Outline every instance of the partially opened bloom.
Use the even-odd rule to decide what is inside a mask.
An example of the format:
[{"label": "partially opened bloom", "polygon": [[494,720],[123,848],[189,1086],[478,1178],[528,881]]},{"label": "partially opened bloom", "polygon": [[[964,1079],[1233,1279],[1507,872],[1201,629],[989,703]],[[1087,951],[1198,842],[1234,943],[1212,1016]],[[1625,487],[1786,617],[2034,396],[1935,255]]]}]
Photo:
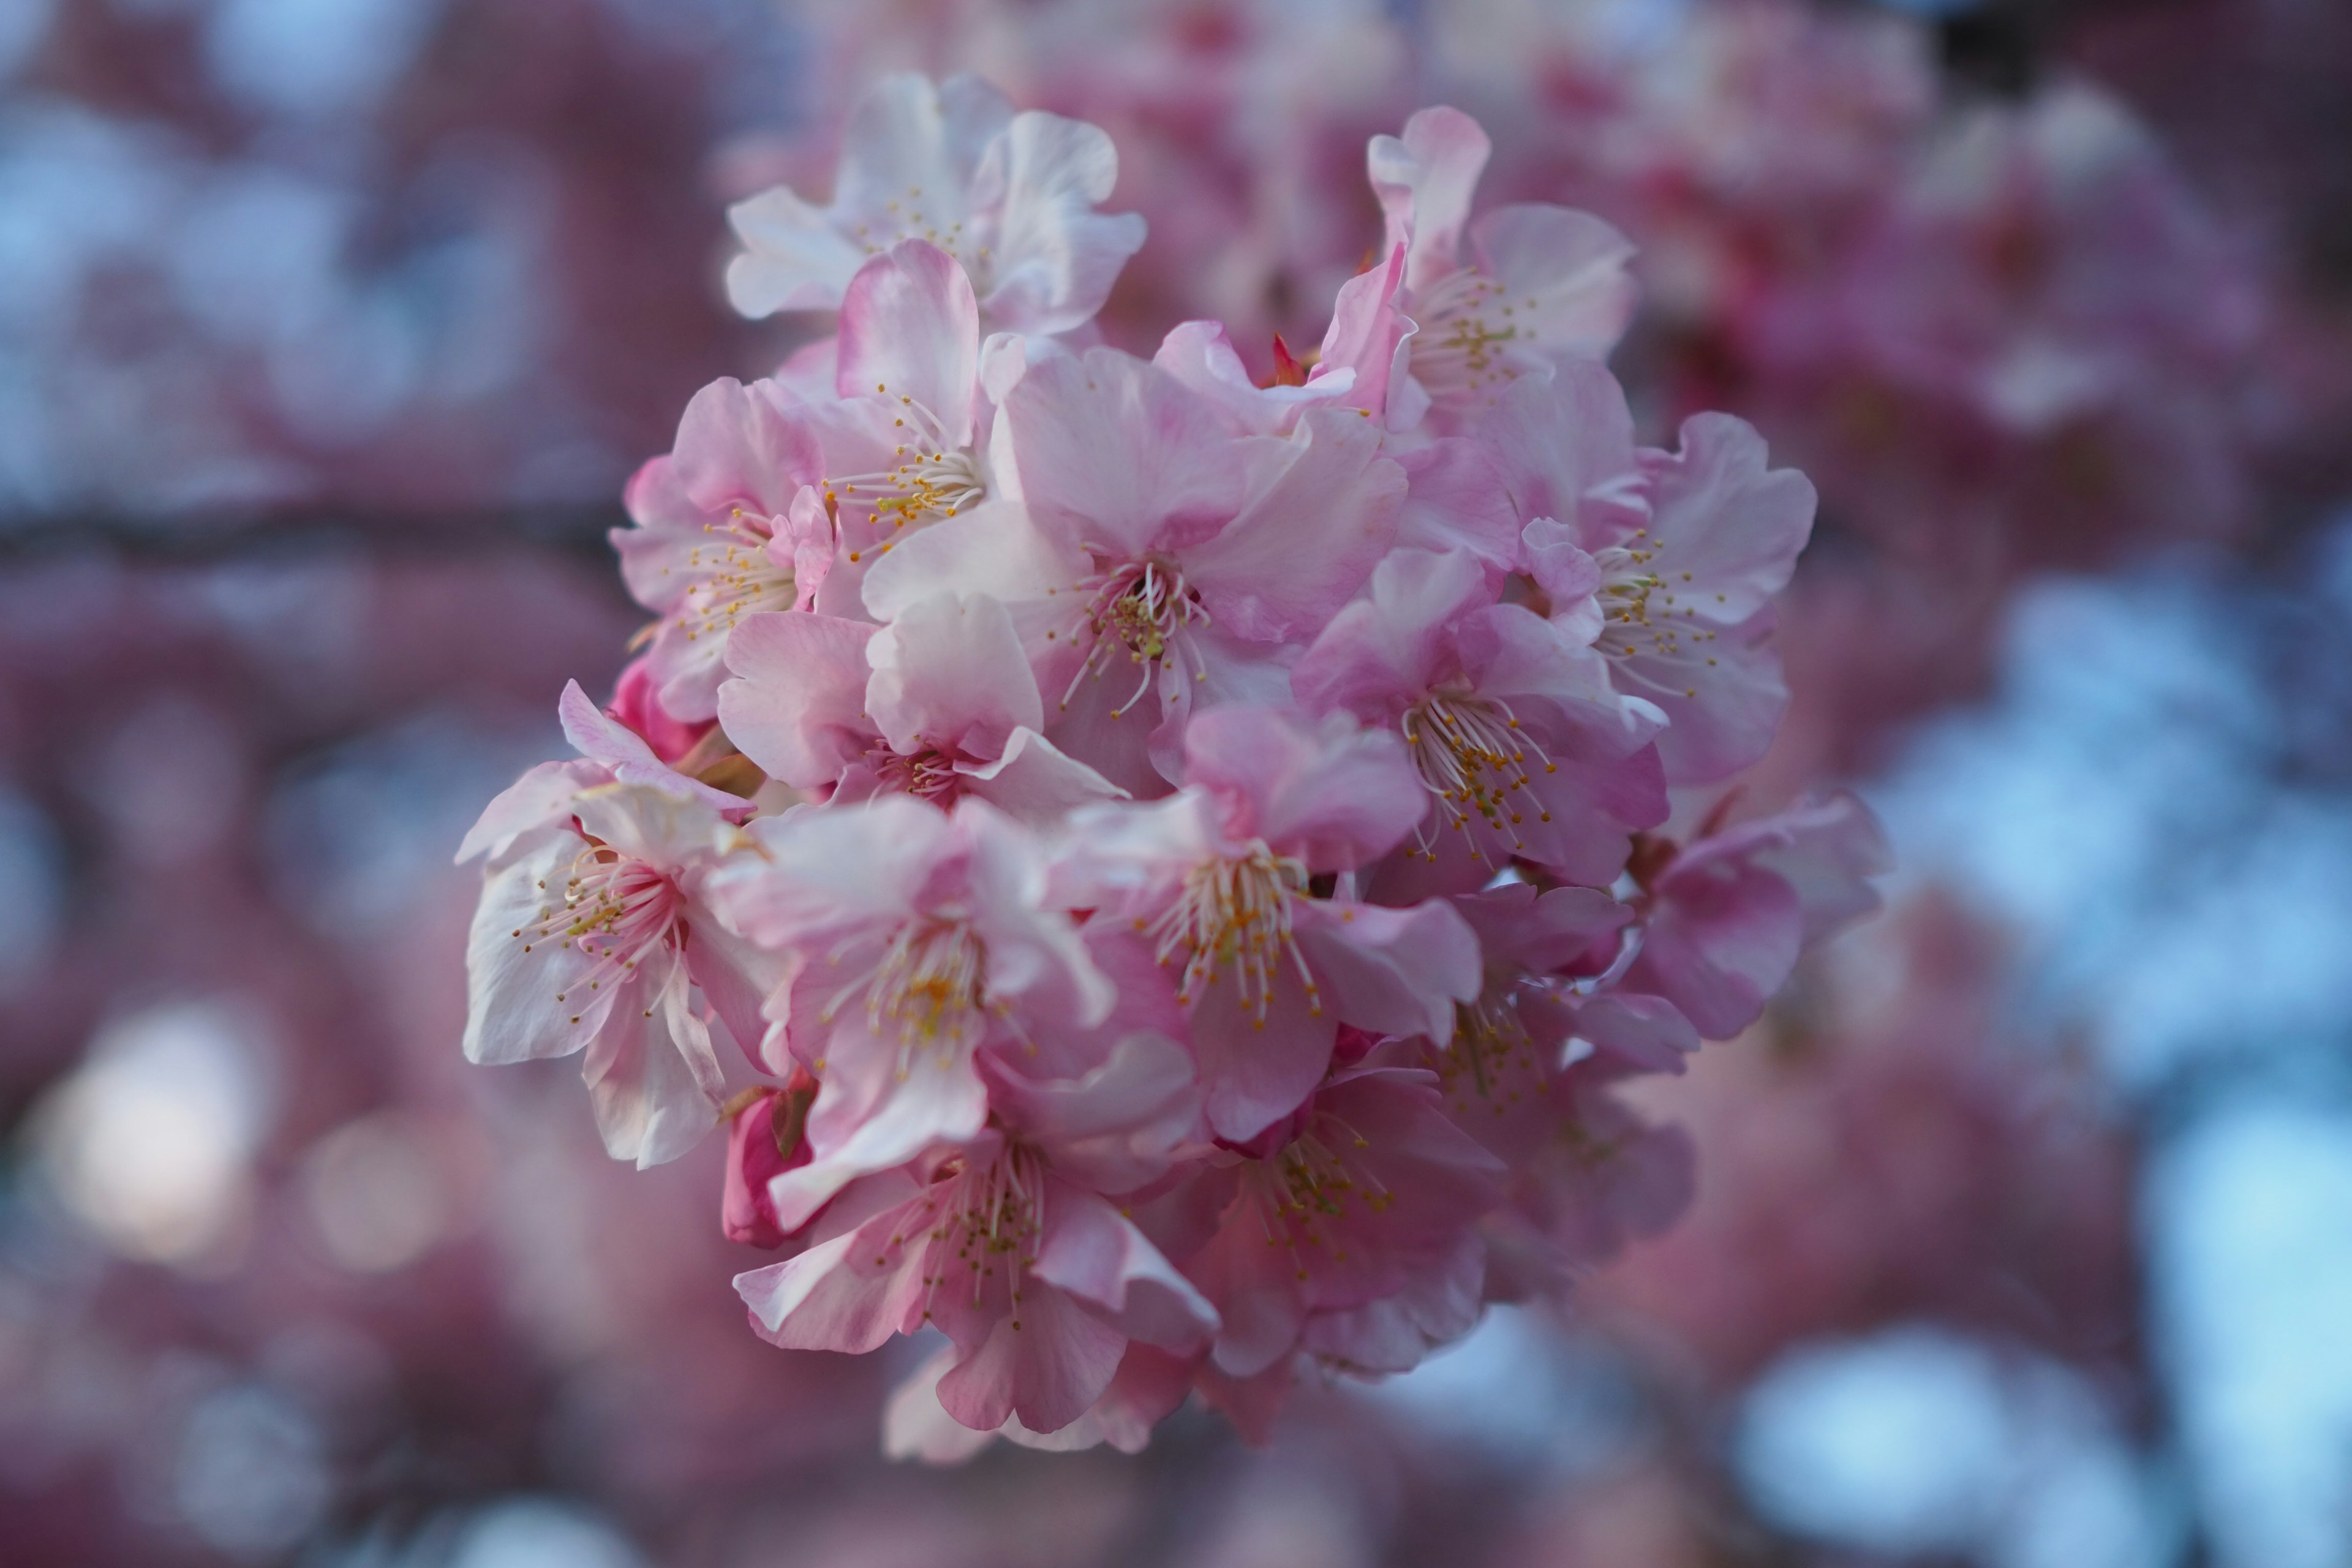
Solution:
[{"label": "partially opened bloom", "polygon": [[[870,259],[852,277],[843,300],[829,398],[812,396],[802,404],[803,416],[823,453],[824,505],[843,534],[844,582],[854,582],[907,531],[968,514],[1000,489],[989,451],[996,402],[1025,366],[1023,340],[1002,334],[982,342],[979,311],[969,274],[951,256],[924,240],[905,240]],[[828,609],[856,614],[855,589]]]},{"label": "partially opened bloom", "polygon": [[1860,801],[1842,795],[1732,827],[1678,850],[1665,845],[1662,867],[1644,868],[1647,883],[1643,944],[1626,978],[1630,986],[1667,998],[1708,1038],[1728,1038],[1755,1020],[1766,1001],[1784,984],[1802,948],[1878,907],[1870,879],[1888,869],[1888,852],[1876,821]]},{"label": "partially opened bloom", "polygon": [[1399,305],[1419,326],[1411,346],[1412,374],[1436,409],[1458,418],[1487,405],[1507,383],[1575,359],[1601,359],[1613,347],[1635,308],[1636,289],[1627,268],[1633,247],[1610,225],[1587,214],[1547,205],[1505,205],[1470,222],[1473,195],[1492,148],[1485,132],[1471,117],[1453,109],[1433,107],[1409,118],[1400,137],[1373,137],[1367,155],[1370,181],[1387,218],[1386,245],[1406,247]]},{"label": "partially opened bloom", "polygon": [[936,85],[917,74],[884,78],[860,103],[847,130],[831,204],[820,208],[785,187],[772,189],[731,207],[729,220],[746,247],[727,271],[729,298],[744,315],[836,308],[862,262],[904,239],[921,239],[953,256],[972,277],[982,312],[992,328],[1050,334],[1082,326],[1097,311],[1121,266],[1144,242],[1140,216],[1097,213],[1118,179],[1118,155],[1108,136],[1092,125],[1034,110],[1017,113],[997,89],[967,74]]}]

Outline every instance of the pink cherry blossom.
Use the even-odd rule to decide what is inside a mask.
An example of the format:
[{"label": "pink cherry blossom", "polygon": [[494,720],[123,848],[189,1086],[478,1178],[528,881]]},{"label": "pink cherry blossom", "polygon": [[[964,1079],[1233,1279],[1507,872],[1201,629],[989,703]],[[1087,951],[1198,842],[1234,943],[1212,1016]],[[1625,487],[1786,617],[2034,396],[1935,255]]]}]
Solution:
[{"label": "pink cherry blossom", "polygon": [[1353,872],[1391,849],[1426,809],[1425,797],[1395,739],[1334,714],[1318,726],[1274,710],[1233,705],[1198,716],[1187,732],[1186,789],[1151,806],[1092,808],[1073,822],[1104,922],[1129,927],[1174,974],[1206,1094],[1206,1117],[1220,1137],[1245,1142],[1298,1106],[1328,1068],[1341,1021],[1382,1033],[1451,1033],[1454,1004],[1476,994],[1475,939],[1442,900],[1402,910],[1316,893],[1315,879]]},{"label": "pink cherry blossom", "polygon": [[1121,265],[1144,241],[1143,219],[1096,212],[1117,181],[1118,157],[1108,136],[1092,125],[1034,110],[1016,113],[1000,92],[974,77],[960,75],[936,86],[919,75],[883,78],[860,103],[849,127],[831,205],[821,208],[781,186],[731,207],[729,220],[747,248],[728,268],[729,299],[746,315],[836,308],[862,262],[903,239],[921,239],[952,255],[971,277],[982,316],[994,327],[1032,333],[1058,333],[1083,325],[1099,309]]},{"label": "pink cherry blossom", "polygon": [[728,633],[740,617],[763,611],[807,606],[823,581],[835,553],[834,530],[816,486],[822,481],[821,453],[814,435],[773,384],[719,380],[704,388],[689,404],[671,454],[647,462],[631,480],[625,498],[635,527],[614,531],[613,540],[632,595],[659,616],[646,668],[654,695],[667,713],[688,723],[713,718]]},{"label": "pink cherry blossom", "polygon": [[[1261,1441],[1306,1370],[1372,1377],[1407,1371],[1501,1301],[1556,1293],[1676,1215],[1690,1192],[1691,1142],[1619,1092],[1752,1020],[1810,943],[1870,908],[1884,851],[1866,812],[1842,798],[1720,830],[1782,714],[1773,607],[1811,529],[1813,493],[1736,419],[1690,417],[1675,453],[1638,448],[1628,398],[1602,360],[1631,310],[1630,245],[1600,220],[1549,206],[1470,213],[1488,142],[1460,112],[1427,110],[1368,153],[1387,231],[1333,289],[1318,348],[1255,376],[1225,323],[1184,321],[1147,361],[1097,343],[1089,323],[1141,226],[1097,214],[1116,166],[1101,132],[1011,106],[974,80],[898,77],[858,110],[828,210],[778,190],[740,205],[730,289],[745,309],[838,311],[769,382],[711,385],[629,491],[635,526],[616,536],[633,592],[663,616],[605,712],[573,684],[559,710],[580,760],[535,768],[488,809],[466,847],[488,856],[468,1053],[501,1060],[582,1048],[609,1144],[649,1163],[729,1122],[722,1232],[782,1256],[736,1282],[761,1336],[782,1347],[863,1353],[905,1333],[945,1336],[888,1401],[887,1450],[950,1463],[992,1444],[1133,1450],[1190,1397]],[[1670,786],[1720,785],[1695,845],[1665,840]],[[761,1076],[720,1106],[725,1035]]]},{"label": "pink cherry blossom", "polygon": [[[1181,1051],[1168,1041],[1132,1037],[1094,1074],[1054,1089],[1034,1089],[1007,1107],[1003,1129],[977,1131],[888,1175],[890,1198],[859,1224],[790,1260],[740,1277],[736,1283],[763,1335],[788,1348],[863,1352],[928,1325],[947,1333],[954,1360],[936,1375],[935,1398],[950,1417],[973,1430],[993,1431],[1016,1419],[1030,1433],[1052,1433],[1080,1418],[1108,1390],[1131,1342],[1181,1350],[1204,1343],[1218,1329],[1216,1310],[1106,1196],[1171,1160],[1194,1117],[1194,1090]],[[1095,1146],[1108,1142],[1117,1154],[1106,1162]]]},{"label": "pink cherry blossom", "polygon": [[1465,552],[1438,555],[1402,549],[1381,563],[1368,592],[1332,620],[1292,672],[1293,689],[1309,711],[1349,711],[1364,722],[1391,726],[1403,741],[1430,799],[1412,848],[1458,888],[1477,887],[1518,857],[1575,882],[1611,881],[1625,860],[1632,832],[1665,820],[1664,780],[1652,742],[1662,721],[1647,703],[1621,701],[1610,689],[1605,664],[1554,625],[1524,606],[1496,603],[1480,564]]},{"label": "pink cherry blossom", "polygon": [[1229,1194],[1215,1235],[1185,1266],[1222,1320],[1212,1360],[1228,1376],[1253,1377],[1303,1348],[1362,1370],[1397,1371],[1419,1358],[1384,1353],[1397,1335],[1442,1321],[1457,1336],[1475,1315],[1479,1273],[1475,1221],[1499,1199],[1500,1163],[1441,1114],[1433,1078],[1405,1068],[1342,1071],[1270,1138],[1268,1152],[1206,1177]]},{"label": "pink cherry blossom", "polygon": [[780,966],[733,938],[708,911],[706,887],[736,833],[706,802],[611,778],[593,763],[566,763],[530,774],[489,808],[460,856],[488,853],[486,882],[468,944],[469,1006],[464,1047],[469,1060],[494,1064],[586,1052],[583,1068],[609,1152],[647,1166],[677,1157],[712,1128],[724,1079],[709,1026],[713,1015],[743,1042],[757,1039],[759,1005]]},{"label": "pink cherry blossom", "polygon": [[1486,405],[1507,382],[1570,360],[1604,357],[1623,331],[1635,304],[1635,287],[1626,269],[1633,247],[1611,226],[1587,214],[1549,205],[1503,206],[1469,222],[1473,194],[1492,149],[1486,133],[1470,117],[1450,108],[1423,109],[1407,121],[1401,137],[1375,136],[1368,153],[1369,175],[1387,219],[1387,245],[1405,247],[1402,305],[1420,328],[1411,345],[1412,375],[1436,408],[1457,417]]},{"label": "pink cherry blossom", "polygon": [[910,606],[887,627],[813,614],[754,616],[740,627],[728,655],[736,675],[720,689],[719,708],[727,733],[747,756],[777,779],[819,800],[845,804],[896,791],[947,807],[966,795],[988,800],[1013,815],[1045,822],[1077,805],[1118,797],[1123,792],[1045,739],[1043,699],[1010,616],[995,600],[943,594]]},{"label": "pink cherry blossom", "polygon": [[1047,695],[1060,699],[1045,734],[1132,794],[1156,794],[1179,771],[1184,719],[1199,703],[1280,694],[1287,648],[1346,602],[1391,543],[1404,486],[1403,470],[1381,454],[1381,432],[1357,410],[1307,409],[1291,437],[1253,436],[1233,415],[1157,367],[1104,349],[1032,364],[1003,405],[1022,490],[1021,501],[905,541],[867,577],[866,607],[881,617],[945,587],[965,584],[1044,611]]},{"label": "pink cherry blossom", "polygon": [[1628,984],[1668,999],[1708,1038],[1727,1038],[1752,1023],[1769,996],[1784,984],[1801,949],[1878,906],[1869,879],[1888,869],[1887,849],[1874,816],[1852,795],[1839,795],[1731,828],[1675,851],[1649,879],[1643,944],[1627,976]]},{"label": "pink cherry blossom", "polygon": [[787,958],[787,979],[767,1005],[772,1023],[761,1056],[773,1072],[804,1065],[822,1085],[806,1123],[814,1159],[775,1187],[781,1224],[793,1229],[849,1180],[902,1163],[936,1141],[976,1138],[989,1115],[982,1056],[1032,1056],[1060,1071],[1088,1066],[1084,1035],[1108,1021],[1118,996],[1088,954],[1074,919],[1050,902],[1045,848],[1030,832],[980,799],[960,801],[950,814],[919,800],[896,795],[824,811],[804,808],[751,825],[752,854],[738,858],[714,879],[710,892],[718,916],[744,939]]}]

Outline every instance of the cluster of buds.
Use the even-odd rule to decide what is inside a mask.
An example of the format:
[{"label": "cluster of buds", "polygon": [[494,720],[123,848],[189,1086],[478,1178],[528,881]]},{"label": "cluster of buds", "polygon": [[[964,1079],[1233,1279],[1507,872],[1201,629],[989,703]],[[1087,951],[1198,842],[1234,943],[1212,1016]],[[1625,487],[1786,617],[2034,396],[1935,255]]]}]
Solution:
[{"label": "cluster of buds", "polygon": [[1552,1290],[1680,1206],[1690,1151],[1614,1092],[1752,1023],[1811,941],[1870,907],[1884,851],[1868,815],[1842,796],[1734,823],[1735,780],[1768,746],[1787,699],[1771,644],[1773,604],[1809,534],[1814,492],[1736,418],[1694,417],[1672,451],[1643,448],[1605,358],[1633,310],[1630,244],[1595,217],[1538,205],[1473,213],[1487,139],[1466,115],[1433,108],[1369,148],[1386,236],[1337,300],[1321,346],[1256,380],[1216,322],[1177,325],[1150,361],[1091,343],[1093,316],[1144,233],[1140,218],[1104,214],[1118,160],[1099,129],[1011,105],[978,80],[885,79],[855,114],[830,206],[777,189],[739,205],[730,294],[745,312],[831,311],[835,328],[762,382],[713,384],[688,405],[674,450],[639,471],[616,542],[629,588],[658,617],[607,707],[570,687],[559,711],[578,759],[541,764],[492,804],[461,851],[488,867],[471,942],[467,1055],[487,1063],[578,1053],[610,1152],[651,1165],[728,1127],[727,1230],[783,1257],[735,1280],[759,1332],[782,1347],[861,1352],[923,1333],[939,1347],[890,1405],[893,1450],[952,1458],[991,1439],[1132,1447],[1191,1394],[1260,1433],[1304,1368],[1391,1374],[1470,1330],[1487,1303]]}]

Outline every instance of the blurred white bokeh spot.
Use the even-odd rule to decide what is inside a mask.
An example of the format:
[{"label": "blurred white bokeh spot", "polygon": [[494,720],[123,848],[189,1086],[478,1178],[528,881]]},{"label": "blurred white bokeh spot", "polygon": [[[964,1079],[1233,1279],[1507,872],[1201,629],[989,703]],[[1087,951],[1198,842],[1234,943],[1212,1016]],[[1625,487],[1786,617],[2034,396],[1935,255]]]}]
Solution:
[{"label": "blurred white bokeh spot", "polygon": [[129,1016],[100,1030],[78,1071],[52,1090],[36,1119],[42,1167],[62,1204],[115,1252],[135,1259],[197,1268],[224,1260],[241,1239],[253,1199],[250,1162],[269,1126],[275,1101],[273,1036],[257,1008],[234,1000],[170,1004]]},{"label": "blurred white bokeh spot", "polygon": [[310,1215],[331,1257],[344,1268],[364,1273],[391,1271],[410,1265],[449,1234],[457,1218],[457,1195],[436,1128],[422,1120],[396,1112],[379,1112],[346,1123],[320,1139],[304,1159],[303,1184]]}]

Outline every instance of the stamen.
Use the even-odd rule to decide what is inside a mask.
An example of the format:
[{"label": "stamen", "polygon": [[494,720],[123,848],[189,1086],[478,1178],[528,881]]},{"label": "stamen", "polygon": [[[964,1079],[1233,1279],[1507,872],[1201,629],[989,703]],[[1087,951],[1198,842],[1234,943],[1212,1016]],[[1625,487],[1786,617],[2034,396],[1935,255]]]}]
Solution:
[{"label": "stamen", "polygon": [[878,1039],[896,1035],[900,1077],[905,1076],[919,1053],[928,1053],[946,1066],[977,1047],[993,1012],[985,996],[983,947],[967,921],[917,919],[898,928],[872,968],[847,984],[820,1010],[819,1021],[829,1024],[845,1004],[863,996],[868,1027]]},{"label": "stamen", "polygon": [[[984,500],[988,493],[982,461],[971,449],[949,444],[943,421],[922,402],[898,394],[896,421],[903,436],[892,467],[865,473],[836,476],[826,479],[827,500],[865,507],[876,521],[896,531],[952,518]],[[877,395],[889,395],[886,384],[877,384]]]},{"label": "stamen", "polygon": [[1503,345],[1534,340],[1534,329],[1517,316],[1517,308],[1505,300],[1503,284],[1474,268],[1464,267],[1419,293],[1412,314],[1422,326],[1412,345],[1412,372],[1436,400],[1455,404],[1474,400],[1482,390],[1509,383],[1518,373],[1500,351]]},{"label": "stamen", "polygon": [[510,932],[527,953],[551,941],[561,950],[572,947],[593,961],[589,969],[555,995],[559,1002],[585,998],[632,976],[644,958],[677,943],[684,898],[667,874],[591,838],[573,860],[557,900],[542,907],[538,919]]},{"label": "stamen", "polygon": [[1136,689],[1111,714],[1121,718],[1139,704],[1159,677],[1172,670],[1178,676],[1192,662],[1183,633],[1196,623],[1207,626],[1212,618],[1176,567],[1163,563],[1148,561],[1112,568],[1077,584],[1082,606],[1069,633],[1073,644],[1085,643],[1087,651],[1060,701],[1065,710],[1085,679],[1103,674],[1123,650],[1140,673]]},{"label": "stamen", "polygon": [[727,634],[743,615],[793,607],[798,603],[798,589],[793,566],[776,562],[770,552],[771,521],[737,507],[724,524],[706,524],[705,531],[715,538],[689,550],[686,566],[700,579],[683,598],[675,624],[689,642]]},{"label": "stamen", "polygon": [[[1503,701],[1464,694],[1433,694],[1406,711],[1402,723],[1402,737],[1425,785],[1443,804],[1453,826],[1460,831],[1475,817],[1504,837],[1516,850],[1522,842],[1517,829],[1529,811],[1547,823],[1550,815],[1528,791],[1530,754],[1543,773],[1556,772],[1557,766]],[[1426,858],[1436,858],[1433,843],[1424,826],[1419,845]],[[1486,852],[1475,836],[1466,837],[1473,854],[1484,859]]]},{"label": "stamen", "polygon": [[[1699,671],[1717,664],[1710,646],[1719,640],[1720,631],[1696,622],[1696,609],[1689,604],[1691,573],[1675,574],[1659,563],[1667,550],[1643,529],[1625,543],[1602,549],[1593,556],[1603,575],[1598,595],[1603,613],[1603,627],[1595,646],[1615,663],[1614,680],[1621,689],[1634,685],[1665,697],[1695,698]],[[1674,584],[1677,580],[1685,586],[1678,594]]]},{"label": "stamen", "polygon": [[1234,969],[1244,1008],[1264,1027],[1286,955],[1299,977],[1314,1016],[1321,1014],[1319,993],[1294,936],[1290,900],[1306,888],[1309,877],[1303,862],[1274,854],[1261,840],[1239,857],[1216,858],[1189,870],[1180,896],[1150,928],[1160,963],[1166,964],[1181,952],[1185,958],[1178,989],[1179,1003],[1189,1004],[1215,984],[1229,964]]}]

